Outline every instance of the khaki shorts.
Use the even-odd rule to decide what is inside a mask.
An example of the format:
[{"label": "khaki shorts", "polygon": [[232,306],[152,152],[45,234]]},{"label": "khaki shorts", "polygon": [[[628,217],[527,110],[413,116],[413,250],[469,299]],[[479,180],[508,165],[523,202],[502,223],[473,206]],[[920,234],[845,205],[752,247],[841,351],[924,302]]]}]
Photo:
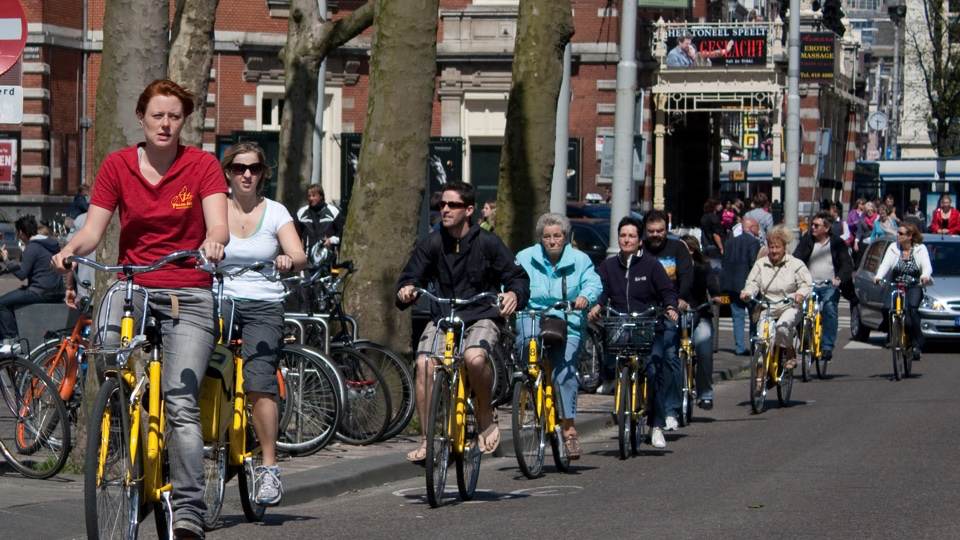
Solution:
[{"label": "khaki shorts", "polygon": [[[500,332],[499,326],[491,319],[481,319],[471,324],[466,329],[462,342],[462,350],[465,351],[470,348],[483,348],[489,355],[494,349],[498,340]],[[429,322],[425,328],[420,338],[417,349],[418,355],[422,354],[431,355],[429,354],[442,355],[444,348],[443,334],[438,335],[437,328],[435,322]]]}]

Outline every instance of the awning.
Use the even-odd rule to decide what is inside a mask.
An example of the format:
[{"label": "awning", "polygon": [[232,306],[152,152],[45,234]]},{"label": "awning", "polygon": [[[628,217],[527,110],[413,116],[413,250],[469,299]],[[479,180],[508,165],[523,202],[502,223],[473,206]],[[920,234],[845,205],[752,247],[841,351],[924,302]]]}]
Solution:
[{"label": "awning", "polygon": [[[764,161],[752,160],[747,163],[746,178],[748,182],[768,182],[773,180],[774,161],[768,160]],[[785,177],[785,164],[781,162],[779,178],[782,179]]]},{"label": "awning", "polygon": [[[939,180],[937,174],[937,160],[931,159],[927,160],[888,160],[864,163],[875,163],[878,167],[878,174],[881,181],[886,182],[935,182]],[[946,160],[945,181],[960,181],[960,160],[950,159]]]}]

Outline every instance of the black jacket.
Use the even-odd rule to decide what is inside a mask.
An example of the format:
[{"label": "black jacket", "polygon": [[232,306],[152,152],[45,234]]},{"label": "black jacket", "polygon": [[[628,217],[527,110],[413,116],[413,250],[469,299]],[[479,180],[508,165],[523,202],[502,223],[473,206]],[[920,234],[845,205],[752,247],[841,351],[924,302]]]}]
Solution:
[{"label": "black jacket", "polygon": [[[483,292],[514,292],[518,300],[518,310],[523,309],[529,298],[529,278],[523,268],[515,262],[515,257],[497,236],[474,224],[463,238],[458,240],[449,235],[445,229],[433,232],[417,243],[396,284],[396,291],[410,284],[423,288],[435,283],[438,288],[438,296],[466,299]],[[482,319],[500,319],[498,308],[485,302],[459,308],[456,313],[466,324]],[[435,321],[450,311],[431,302],[431,315]],[[403,304],[397,300],[396,304],[399,309],[406,309],[411,304]]]},{"label": "black jacket", "polygon": [[[693,264],[693,282],[690,291],[690,297],[686,299],[692,308],[708,302],[709,299],[720,294],[719,276],[713,270],[709,262],[704,262],[703,264]],[[701,309],[699,313],[701,317],[712,316],[712,309],[708,306]]]},{"label": "black jacket", "polygon": [[643,251],[659,260],[673,283],[680,298],[691,304],[691,289],[694,279],[694,273],[693,262],[685,243],[678,239],[666,238],[659,251],[655,251],[652,247],[645,245]]},{"label": "black jacket", "polygon": [[339,246],[343,231],[345,219],[344,213],[334,205],[329,203],[315,206],[305,206],[299,209],[297,213],[295,225],[304,245],[305,252],[308,257],[308,262],[312,267],[321,263],[321,254],[325,241],[329,238],[334,246]]},{"label": "black jacket", "polygon": [[751,234],[744,232],[738,236],[729,238],[725,243],[722,261],[722,271],[720,279],[720,288],[725,293],[734,295],[735,298],[739,298],[739,293],[743,288],[750,271],[756,261],[761,245],[760,240]]},{"label": "black jacket", "polygon": [[[852,260],[847,246],[843,240],[831,234],[829,237],[832,263],[835,275],[840,278],[840,292],[846,299],[854,294],[852,278],[854,269]],[[801,260],[804,264],[808,264],[813,250],[814,240],[810,232],[802,235],[794,252],[793,256]]]},{"label": "black jacket", "polygon": [[653,305],[661,307],[677,307],[678,295],[673,283],[658,260],[641,249],[631,260],[629,269],[621,254],[606,259],[596,268],[603,285],[603,292],[598,300],[599,305],[609,305],[620,312],[640,312]]},{"label": "black jacket", "polygon": [[61,250],[57,239],[47,237],[35,236],[28,243],[24,249],[20,261],[8,261],[0,264],[0,271],[11,273],[21,280],[27,280],[27,289],[42,296],[56,297],[64,295],[64,287],[62,277],[53,270],[50,264],[52,256]]}]

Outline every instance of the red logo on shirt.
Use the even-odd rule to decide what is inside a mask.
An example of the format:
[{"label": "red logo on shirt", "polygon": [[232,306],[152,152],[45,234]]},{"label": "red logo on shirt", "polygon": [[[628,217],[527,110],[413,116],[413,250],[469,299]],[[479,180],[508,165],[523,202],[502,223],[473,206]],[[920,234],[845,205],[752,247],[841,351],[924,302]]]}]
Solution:
[{"label": "red logo on shirt", "polygon": [[192,195],[185,185],[176,196],[171,199],[171,205],[173,209],[179,210],[190,209],[193,205],[193,193]]}]

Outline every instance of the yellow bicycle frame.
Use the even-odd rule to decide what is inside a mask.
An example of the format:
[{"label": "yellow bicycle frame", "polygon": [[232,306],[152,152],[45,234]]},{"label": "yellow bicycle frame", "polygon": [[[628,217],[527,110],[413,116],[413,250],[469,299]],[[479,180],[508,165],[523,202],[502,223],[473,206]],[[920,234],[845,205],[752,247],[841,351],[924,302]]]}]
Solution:
[{"label": "yellow bicycle frame", "polygon": [[767,353],[764,360],[764,368],[774,383],[779,383],[779,358],[780,348],[774,344],[771,334],[771,318],[765,318],[763,322],[763,327],[761,333],[763,340],[768,344]]},{"label": "yellow bicycle frame", "polygon": [[[467,405],[467,392],[464,380],[465,370],[462,363],[456,368],[456,386],[454,394],[454,405],[451,409],[447,427],[447,432],[450,438],[454,452],[461,455],[465,450],[466,443],[465,436]],[[452,368],[454,359],[455,336],[453,328],[448,328],[445,333],[445,341],[443,361],[443,367],[447,369]]]},{"label": "yellow bicycle frame", "polygon": [[[647,401],[647,394],[648,390],[646,377],[641,374],[639,368],[639,359],[635,356],[631,356],[628,363],[632,373],[636,376],[631,379],[629,391],[630,393],[630,410],[629,412],[631,416],[641,416],[645,414],[645,408]],[[620,395],[623,390],[618,383],[615,388],[614,411],[615,415],[619,413],[620,399]],[[642,376],[642,382],[638,384],[637,377]]]},{"label": "yellow bicycle frame", "polygon": [[552,375],[549,369],[542,368],[539,361],[540,357],[537,339],[532,336],[528,343],[528,373],[534,380],[538,380],[536,400],[536,408],[538,417],[544,419],[545,432],[550,433],[555,431],[557,424],[556,417],[555,400],[553,394]]},{"label": "yellow bicycle frame", "polygon": [[813,320],[813,325],[811,339],[811,353],[817,358],[821,357],[822,327],[822,313],[815,310],[815,303],[812,296],[807,298],[806,307],[806,316]]}]

